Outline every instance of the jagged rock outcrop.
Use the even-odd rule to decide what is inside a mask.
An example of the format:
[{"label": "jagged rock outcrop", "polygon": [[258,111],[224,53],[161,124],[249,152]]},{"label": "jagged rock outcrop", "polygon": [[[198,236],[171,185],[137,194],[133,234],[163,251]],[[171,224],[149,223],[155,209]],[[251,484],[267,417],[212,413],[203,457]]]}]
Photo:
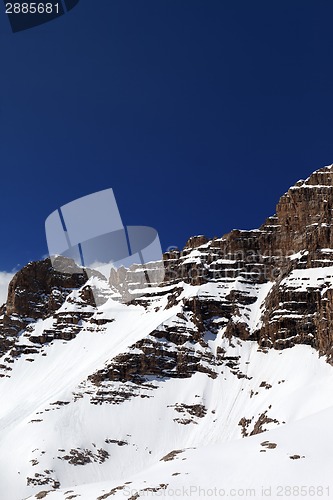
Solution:
[{"label": "jagged rock outcrop", "polygon": [[[64,302],[69,294],[75,289],[82,287],[87,282],[87,277],[83,270],[78,268],[73,261],[58,256],[57,261],[57,272],[53,267],[49,258],[42,261],[30,263],[15,274],[9,285],[7,303],[2,307],[0,321],[0,353],[4,353],[14,346],[18,334],[27,328],[29,324],[33,323],[39,319],[44,319],[50,316],[56,312]],[[64,268],[71,270],[71,274],[60,272],[62,260],[64,263]]]},{"label": "jagged rock outcrop", "polygon": [[[167,279],[186,282],[194,285],[219,282],[229,293],[224,295],[224,300],[200,299],[200,303],[213,310],[219,304],[219,315],[227,321],[226,332],[244,339],[257,340],[262,347],[272,347],[280,349],[301,343],[308,344],[315,348],[332,363],[333,357],[332,317],[333,241],[332,231],[333,191],[333,167],[329,166],[317,171],[304,181],[299,181],[282,196],[277,206],[276,215],[269,217],[258,230],[248,231],[235,230],[221,238],[199,242],[199,246],[191,240],[182,252],[173,251],[165,255]],[[269,283],[272,285],[262,304],[261,321],[255,326],[244,317],[245,306],[258,303],[256,288]],[[229,281],[235,282],[229,292]]]},{"label": "jagged rock outcrop", "polygon": [[[85,273],[72,262],[71,267],[68,263],[70,260],[58,256],[57,261],[66,260],[67,264],[66,268],[67,272],[63,273],[55,270],[48,258],[39,262],[32,262],[16,273],[9,285],[7,302],[5,308],[5,313],[8,317],[12,315],[16,315],[22,318],[29,318],[36,319],[43,318],[51,314],[59,308],[69,293],[72,289],[81,287],[87,280]],[[58,263],[56,268],[59,269]]]}]

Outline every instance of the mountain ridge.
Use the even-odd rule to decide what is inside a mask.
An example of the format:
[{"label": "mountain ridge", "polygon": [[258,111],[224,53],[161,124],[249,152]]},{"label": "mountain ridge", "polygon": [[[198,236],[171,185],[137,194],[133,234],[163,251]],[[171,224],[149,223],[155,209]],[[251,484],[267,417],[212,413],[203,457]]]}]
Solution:
[{"label": "mountain ridge", "polygon": [[280,483],[294,476],[298,481],[312,479],[306,472],[310,467],[316,480],[324,481],[320,471],[312,471],[319,459],[323,472],[332,461],[325,453],[319,458],[321,447],[310,440],[308,446],[303,446],[299,433],[289,430],[297,426],[304,430],[315,417],[331,443],[326,421],[333,407],[333,333],[333,237],[331,220],[333,207],[333,165],[316,171],[304,181],[299,181],[280,198],[276,212],[256,230],[234,230],[220,238],[208,239],[202,235],[190,238],[182,251],[175,250],[164,253],[165,281],[159,286],[152,285],[138,295],[134,287],[141,269],[133,265],[128,271],[132,300],[125,304],[119,303],[119,286],[124,270],[115,271],[108,281],[97,274],[88,279],[83,269],[73,266],[73,275],[54,270],[49,259],[29,264],[16,274],[10,284],[7,302],[0,311],[0,392],[3,401],[0,448],[0,484],[10,500],[21,500],[26,497],[45,498],[122,498],[129,480],[135,491],[131,498],[159,495],[177,486],[201,483],[208,489],[205,447],[215,446],[213,454],[229,472],[214,480],[219,487],[234,487],[238,476],[232,474],[223,450],[229,449],[236,468],[239,450],[248,449],[253,467],[242,461],[254,476],[241,475],[243,486],[259,485],[262,480],[258,471],[262,467],[273,485],[276,466],[281,473]]}]

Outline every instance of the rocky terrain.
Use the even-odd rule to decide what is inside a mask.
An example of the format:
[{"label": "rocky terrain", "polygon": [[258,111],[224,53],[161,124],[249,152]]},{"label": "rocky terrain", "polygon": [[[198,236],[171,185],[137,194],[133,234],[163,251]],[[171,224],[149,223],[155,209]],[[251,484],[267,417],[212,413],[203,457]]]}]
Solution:
[{"label": "rocky terrain", "polygon": [[[72,273],[68,274],[68,259],[61,273],[61,256],[55,271],[49,259],[28,264],[16,274],[9,286],[7,303],[1,307],[0,330],[0,391],[3,403],[1,411],[0,486],[6,493],[6,500],[21,500],[33,494],[35,498],[122,498],[128,483],[135,489],[132,499],[150,494],[157,497],[175,485],[195,484],[208,453],[227,461],[230,453],[236,465],[242,447],[248,450],[251,463],[267,469],[268,476],[275,466],[281,471],[281,482],[296,476],[299,483],[312,478],[305,472],[314,467],[324,473],[330,463],[321,447],[321,436],[304,450],[295,427],[308,430],[314,413],[320,414],[320,428],[329,420],[326,413],[333,405],[333,236],[332,232],[333,188],[333,165],[318,170],[304,181],[299,181],[281,197],[274,216],[268,218],[259,229],[248,231],[235,230],[221,238],[191,237],[182,251],[174,250],[164,254],[165,278],[161,285],[147,287],[144,294],[136,295],[135,287],[143,271],[137,266],[112,272],[109,281],[97,273],[89,278],[84,270],[71,263]],[[132,300],[122,305],[118,299],[125,272]],[[260,476],[253,464],[252,481],[245,474],[242,484],[253,486]],[[230,471],[216,486],[237,483]]]}]

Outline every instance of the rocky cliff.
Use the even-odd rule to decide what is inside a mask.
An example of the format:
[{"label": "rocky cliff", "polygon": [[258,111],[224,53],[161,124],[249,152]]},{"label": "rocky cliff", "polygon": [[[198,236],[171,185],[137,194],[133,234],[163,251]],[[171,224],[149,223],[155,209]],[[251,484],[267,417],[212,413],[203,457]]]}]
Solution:
[{"label": "rocky cliff", "polygon": [[269,217],[260,228],[252,231],[235,230],[221,238],[208,241],[203,237],[191,238],[182,252],[173,252],[165,255],[168,279],[183,281],[195,285],[210,283],[218,290],[218,297],[206,295],[197,299],[196,311],[204,309],[207,320],[210,310],[213,317],[219,315],[219,325],[223,319],[226,335],[255,340],[263,347],[281,349],[302,343],[311,345],[332,364],[332,333],[333,227],[332,219],[333,203],[333,167],[329,166],[314,172],[306,181],[299,181],[282,196],[277,206],[276,215]]}]

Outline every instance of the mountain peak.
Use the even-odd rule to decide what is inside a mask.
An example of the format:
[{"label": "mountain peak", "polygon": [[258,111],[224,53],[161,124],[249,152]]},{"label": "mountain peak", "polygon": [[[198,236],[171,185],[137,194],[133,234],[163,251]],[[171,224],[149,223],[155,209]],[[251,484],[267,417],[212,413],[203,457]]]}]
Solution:
[{"label": "mountain peak", "polygon": [[315,186],[319,187],[324,186],[333,186],[333,164],[321,168],[314,171],[308,178],[304,180],[300,180],[292,187],[289,189],[295,189],[306,186]]}]

